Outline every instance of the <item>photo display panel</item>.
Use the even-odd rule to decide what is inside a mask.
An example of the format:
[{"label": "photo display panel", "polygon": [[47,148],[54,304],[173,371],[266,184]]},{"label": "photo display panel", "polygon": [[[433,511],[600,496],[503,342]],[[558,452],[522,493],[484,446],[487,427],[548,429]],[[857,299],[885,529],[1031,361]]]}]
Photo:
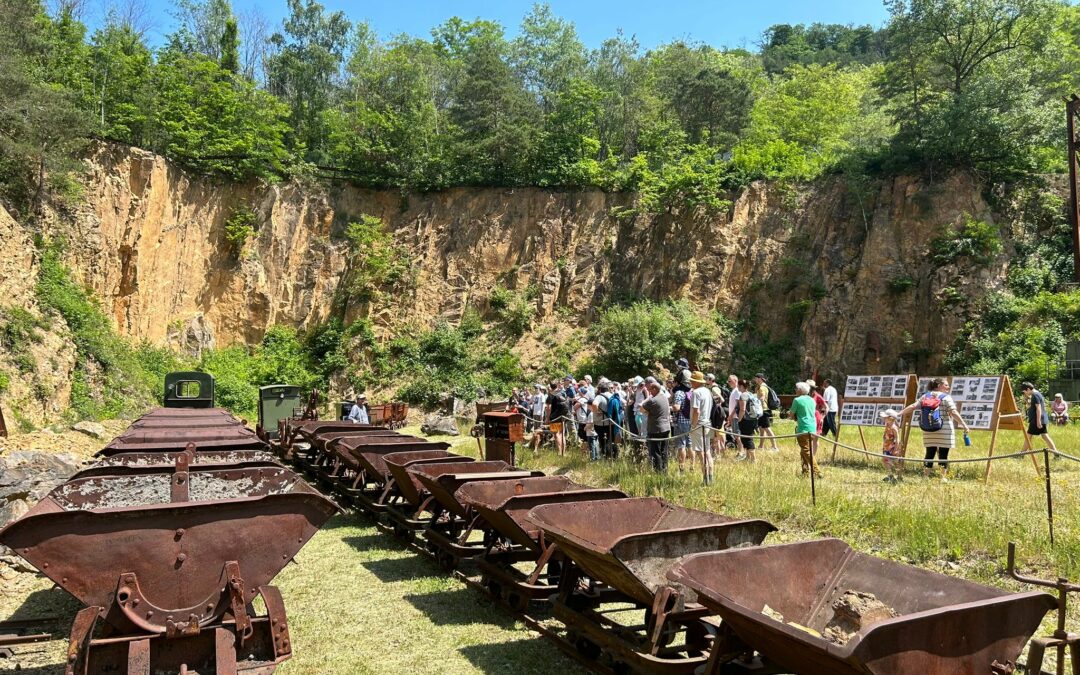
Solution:
[{"label": "photo display panel", "polygon": [[903,400],[907,397],[908,375],[858,375],[848,377],[845,386],[844,399],[875,398],[891,398]]},{"label": "photo display panel", "polygon": [[845,403],[840,412],[840,423],[857,426],[884,426],[884,420],[880,414],[890,408],[899,411],[896,405],[885,403]]},{"label": "photo display panel", "polygon": [[912,380],[911,375],[853,375],[846,378],[843,401],[838,420],[841,425],[866,426],[883,426],[884,422],[879,414],[890,408],[898,411],[905,407],[913,394],[909,390]]},{"label": "photo display panel", "polygon": [[[973,429],[992,430],[996,406],[1000,392],[1002,381],[1001,376],[957,376],[949,378],[950,384],[950,394],[957,406],[957,410],[966,423]],[[919,377],[918,394],[919,398],[925,394],[931,377]],[[912,415],[912,424],[918,427],[920,414],[917,407]]]}]

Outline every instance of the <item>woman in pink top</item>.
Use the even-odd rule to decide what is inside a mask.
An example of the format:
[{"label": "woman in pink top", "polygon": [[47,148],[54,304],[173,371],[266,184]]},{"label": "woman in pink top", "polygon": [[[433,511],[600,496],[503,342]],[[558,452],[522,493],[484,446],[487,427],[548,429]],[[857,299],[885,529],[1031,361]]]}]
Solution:
[{"label": "woman in pink top", "polygon": [[817,428],[817,435],[822,435],[824,416],[828,409],[828,406],[824,398],[822,397],[814,380],[809,379],[805,382],[810,388],[810,395],[813,399],[815,404],[815,412]]},{"label": "woman in pink top", "polygon": [[1064,401],[1062,393],[1057,393],[1050,405],[1051,415],[1055,422],[1059,425],[1064,425],[1069,421],[1068,410],[1068,403]]}]

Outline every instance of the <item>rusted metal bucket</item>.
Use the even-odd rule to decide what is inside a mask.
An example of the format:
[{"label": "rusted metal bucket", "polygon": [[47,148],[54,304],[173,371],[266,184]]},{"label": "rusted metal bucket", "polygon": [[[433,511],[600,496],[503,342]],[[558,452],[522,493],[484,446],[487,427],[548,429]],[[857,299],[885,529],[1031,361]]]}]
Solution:
[{"label": "rusted metal bucket", "polygon": [[565,476],[541,476],[520,479],[491,481],[483,480],[465,483],[456,491],[456,497],[459,502],[474,509],[487,523],[509,541],[520,546],[539,550],[538,537],[540,530],[535,524],[527,519],[528,512],[535,506],[557,503],[572,503],[602,499],[616,499],[628,497],[621,490],[593,488],[573,482]]},{"label": "rusted metal bucket", "polygon": [[[283,610],[277,591],[266,585],[336,510],[336,506],[301,480],[293,471],[280,467],[193,471],[181,460],[172,473],[97,476],[71,480],[55,489],[29,512],[0,531],[0,540],[87,606],[73,628],[68,672],[149,672],[125,669],[131,663],[145,664],[156,672],[182,656],[189,671],[207,668],[190,659],[215,658],[218,664],[235,664],[238,652],[244,658],[248,648],[263,646],[263,667],[269,667],[290,654]],[[97,642],[91,635],[98,617],[126,635]],[[260,594],[266,602],[270,617],[251,617],[246,608]],[[163,646],[150,649],[160,637],[168,639]]]},{"label": "rusted metal bucket", "polygon": [[348,446],[344,448],[352,453],[358,460],[368,480],[383,486],[392,478],[386,464],[386,458],[391,458],[407,468],[410,465],[418,463],[428,463],[452,461],[457,462],[472,462],[473,458],[455,454],[448,451],[449,445],[444,443],[430,445],[441,445],[446,447],[437,447],[403,450],[398,446],[391,447],[385,446]]},{"label": "rusted metal bucket", "polygon": [[362,430],[348,430],[325,432],[316,434],[311,437],[311,443],[313,447],[321,450],[325,450],[329,444],[340,439],[346,439],[351,438],[364,439],[369,437],[378,438],[410,438],[418,440],[422,440],[417,437],[409,436],[403,436],[399,433],[388,429],[377,428]]},{"label": "rusted metal bucket", "polygon": [[370,439],[361,439],[348,446],[342,446],[338,443],[331,443],[329,451],[322,454],[322,460],[317,463],[315,470],[321,478],[347,486],[349,490],[361,489],[368,477],[364,470],[365,466],[359,455],[360,450],[373,454],[386,454],[413,451],[444,450],[448,445],[444,443],[432,443],[416,437],[399,436],[397,437],[378,437]]},{"label": "rusted metal bucket", "polygon": [[467,517],[466,507],[455,498],[455,492],[464,484],[474,481],[486,481],[519,480],[525,478],[544,476],[542,471],[516,470],[506,462],[498,461],[479,461],[457,466],[436,463],[413,465],[408,468],[408,472],[414,474],[429,494],[433,496],[445,511],[455,516],[463,518]]},{"label": "rusted metal bucket", "polygon": [[[456,491],[456,498],[486,523],[489,534],[486,551],[475,560],[482,573],[480,583],[493,596],[516,610],[525,610],[531,601],[546,600],[555,593],[562,565],[562,555],[555,544],[546,543],[539,528],[525,518],[531,509],[542,504],[579,502],[592,500],[626,498],[625,493],[612,489],[596,489],[576,483],[564,476],[544,476],[513,480],[468,482]],[[533,563],[533,569],[527,573],[514,566],[522,562]],[[546,578],[540,580],[546,569]]]},{"label": "rusted metal bucket", "polygon": [[390,474],[385,462],[385,457],[392,457],[406,467],[419,463],[458,461],[471,462],[473,458],[457,455],[441,448],[400,451],[403,445],[370,448],[361,446],[351,450],[352,454],[359,463],[360,468],[357,474],[360,478],[356,486],[349,489],[343,488],[357,506],[375,514],[382,513],[401,498],[393,478]]},{"label": "rusted metal bucket", "polygon": [[138,473],[171,472],[175,469],[176,462],[184,455],[188,456],[189,466],[203,470],[212,469],[241,468],[283,468],[274,454],[264,451],[252,450],[229,452],[212,451],[196,452],[192,447],[190,451],[176,452],[123,453],[100,459],[92,466],[82,470],[75,474],[71,479],[107,475],[129,475]]},{"label": "rusted metal bucket", "polygon": [[116,438],[98,452],[96,456],[108,456],[122,452],[171,451],[182,451],[189,443],[195,443],[199,451],[212,449],[224,451],[229,450],[265,450],[268,446],[246,427],[234,426],[205,429],[144,429],[136,430]]},{"label": "rusted metal bucket", "polygon": [[[804,675],[905,675],[911,673],[937,675],[1002,673],[994,667],[1013,664],[1047,612],[1057,606],[1054,597],[1040,592],[1012,593],[856,552],[839,539],[825,539],[807,542],[703,553],[684,558],[670,570],[670,577],[696,592],[700,602],[717,613],[742,642],[783,667]],[[820,636],[834,618],[833,601],[848,591],[871,593],[897,615],[863,626],[841,646]]]},{"label": "rusted metal bucket", "polygon": [[[679,558],[692,553],[759,544],[775,527],[763,520],[738,520],[717,514],[678,507],[656,498],[629,498],[536,506],[527,516],[562,553],[566,563],[559,577],[559,591],[553,603],[554,615],[567,626],[569,637],[579,651],[593,658],[603,652],[616,662],[634,670],[659,673],[692,673],[707,664],[717,627],[692,591],[668,579],[667,572]],[[615,602],[630,624],[614,621],[603,606]]]},{"label": "rusted metal bucket", "polygon": [[[629,498],[565,504],[549,504],[536,507],[528,514],[528,520],[544,531],[547,538],[558,543],[561,549],[592,578],[614,587],[630,598],[644,604],[651,603],[657,590],[670,585],[666,572],[680,557],[694,553],[760,544],[768,533],[777,529],[764,520],[741,520],[713,513],[683,508],[656,498]],[[685,599],[693,601],[692,593]]]},{"label": "rusted metal bucket", "polygon": [[144,418],[134,421],[120,436],[142,429],[197,429],[245,426],[242,421],[235,418],[220,416],[212,416],[210,417],[156,417]]}]

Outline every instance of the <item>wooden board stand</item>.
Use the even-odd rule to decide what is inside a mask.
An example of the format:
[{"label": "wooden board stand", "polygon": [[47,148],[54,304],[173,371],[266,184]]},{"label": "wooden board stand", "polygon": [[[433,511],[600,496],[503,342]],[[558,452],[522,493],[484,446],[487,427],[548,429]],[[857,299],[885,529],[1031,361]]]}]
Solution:
[{"label": "wooden board stand", "polygon": [[[1023,434],[1026,446],[1030,444],[1030,440],[1025,423],[1024,415],[1017,405],[1009,376],[1005,374],[1003,378],[992,424],[992,434],[988,457],[992,459],[996,447],[997,433],[999,429],[1019,431]],[[1039,464],[1034,454],[1029,455],[1037,474],[1041,475]],[[993,462],[988,460],[983,479],[989,478]]]},{"label": "wooden board stand", "polygon": [[[863,426],[884,427],[880,413],[888,408],[902,409],[913,402],[917,395],[918,377],[912,373],[907,375],[863,375],[849,376],[845,385],[843,404],[838,416],[837,433],[845,425],[856,426],[859,431],[860,440],[864,451],[869,453]],[[888,377],[894,383],[889,395],[885,395],[880,389],[875,390],[871,383]],[[909,425],[901,424],[901,456],[906,456],[906,449],[909,430]],[[897,386],[897,379],[902,379],[903,383],[902,393]],[[836,456],[837,446],[835,440],[833,446],[832,461]],[[858,405],[857,414],[852,415],[852,410]],[[863,390],[872,395],[860,395]],[[844,415],[846,407],[849,415]]]},{"label": "wooden board stand", "polygon": [[[972,429],[991,431],[991,439],[987,458],[992,458],[996,448],[999,430],[1019,431],[1023,434],[1027,445],[1028,437],[1023,414],[1017,406],[1009,375],[995,376],[939,376],[949,382],[959,412]],[[918,386],[919,396],[924,391],[926,384],[931,378],[925,377],[919,379]],[[989,477],[993,462],[988,460],[984,474],[984,480]],[[1035,471],[1039,472],[1040,468],[1034,455],[1030,455]],[[914,419],[913,414],[906,422],[909,427]],[[992,398],[990,384],[994,383]],[[978,400],[972,397],[977,395]]]}]

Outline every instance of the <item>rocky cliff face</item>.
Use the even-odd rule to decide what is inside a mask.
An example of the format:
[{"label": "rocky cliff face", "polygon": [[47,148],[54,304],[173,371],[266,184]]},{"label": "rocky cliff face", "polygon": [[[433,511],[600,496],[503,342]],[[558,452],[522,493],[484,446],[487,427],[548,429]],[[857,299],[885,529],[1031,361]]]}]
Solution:
[{"label": "rocky cliff face", "polygon": [[[949,267],[936,269],[927,257],[929,242],[942,228],[970,216],[994,220],[976,182],[962,175],[931,185],[912,178],[897,178],[855,195],[839,179],[799,189],[757,183],[734,197],[730,213],[683,212],[615,219],[611,210],[630,205],[632,197],[595,191],[559,192],[537,189],[458,189],[410,197],[344,186],[238,185],[187,174],[159,157],[136,149],[108,146],[91,158],[84,206],[69,237],[71,263],[105,303],[123,334],[189,349],[256,340],[276,322],[302,327],[327,319],[345,269],[344,227],[364,214],[379,216],[412,252],[419,269],[415,289],[383,308],[351,307],[350,313],[371,312],[377,325],[388,326],[399,320],[457,319],[470,302],[482,302],[496,282],[522,289],[534,284],[539,288],[538,315],[548,317],[561,305],[586,318],[598,303],[615,292],[656,298],[683,297],[732,317],[749,318],[759,339],[795,336],[807,368],[833,372],[880,372],[917,367],[932,370],[964,319],[965,302],[1002,283],[1008,252],[973,275]],[[224,221],[240,206],[248,205],[258,217],[257,235],[238,261],[224,239]],[[910,277],[910,290],[890,290],[889,281]]]},{"label": "rocky cliff face", "polygon": [[[734,196],[728,213],[693,211],[616,218],[611,214],[632,205],[632,195],[528,189],[455,189],[433,194],[407,196],[346,186],[236,184],[184,172],[160,157],[131,147],[103,146],[89,160],[84,201],[73,216],[59,217],[47,227],[66,235],[68,263],[100,299],[121,334],[197,353],[201,348],[256,341],[275,323],[307,328],[330,317],[348,270],[344,228],[365,213],[383,218],[397,241],[410,249],[417,268],[413,289],[376,306],[349,305],[349,316],[366,315],[385,330],[399,323],[458,319],[469,304],[483,304],[495,283],[517,289],[536,288],[540,321],[560,321],[554,310],[564,306],[586,321],[608,296],[680,297],[747,322],[750,340],[792,339],[805,370],[833,374],[937,369],[972,300],[1003,283],[1009,248],[987,267],[935,267],[928,257],[929,241],[946,226],[970,216],[992,222],[994,217],[976,182],[962,175],[931,185],[912,178],[896,178],[855,194],[840,179],[797,188],[758,183]],[[4,214],[0,221],[0,303],[33,307],[34,253],[29,234]],[[62,408],[71,353],[50,332],[50,358],[48,408]],[[256,213],[257,233],[238,255],[225,240],[225,221],[242,206]]]}]

